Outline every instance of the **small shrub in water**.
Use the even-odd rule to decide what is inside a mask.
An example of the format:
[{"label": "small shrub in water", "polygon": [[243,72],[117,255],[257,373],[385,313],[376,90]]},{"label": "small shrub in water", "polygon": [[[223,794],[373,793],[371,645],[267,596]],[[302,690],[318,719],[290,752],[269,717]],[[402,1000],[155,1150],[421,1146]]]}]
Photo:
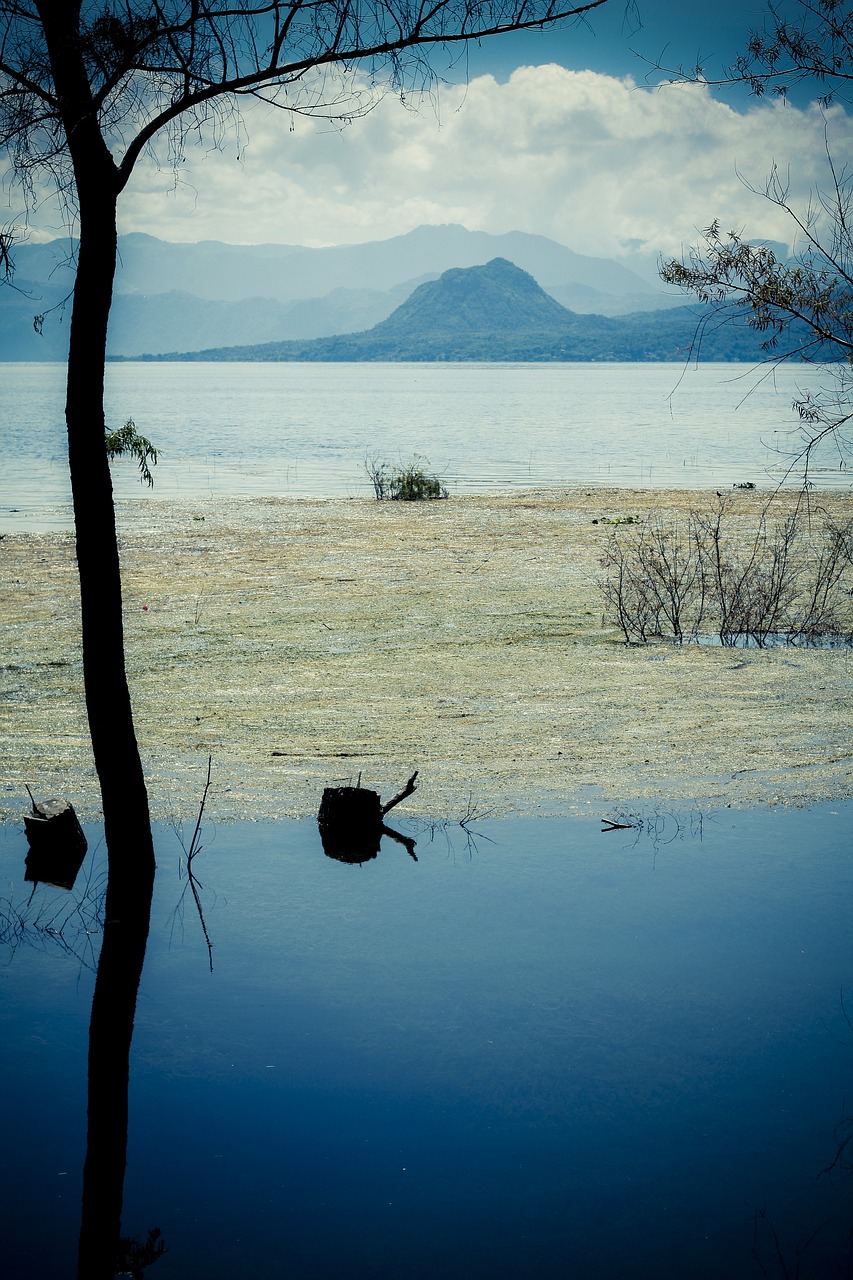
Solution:
[{"label": "small shrub in water", "polygon": [[393,500],[414,501],[439,499],[448,497],[448,491],[435,474],[428,473],[413,462],[402,468],[396,469],[392,474],[389,497]]},{"label": "small shrub in water", "polygon": [[365,467],[377,500],[408,501],[421,501],[448,498],[448,490],[434,473],[428,472],[417,458],[404,466],[392,467],[385,461],[375,456],[365,460]]}]

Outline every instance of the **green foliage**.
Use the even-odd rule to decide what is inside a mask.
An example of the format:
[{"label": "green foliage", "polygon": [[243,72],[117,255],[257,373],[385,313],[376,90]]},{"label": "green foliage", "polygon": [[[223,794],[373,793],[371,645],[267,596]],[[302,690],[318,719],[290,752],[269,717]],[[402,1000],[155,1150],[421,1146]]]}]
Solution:
[{"label": "green foliage", "polygon": [[156,465],[160,451],[145,437],[138,432],[132,417],[123,426],[105,434],[105,446],[109,460],[122,457],[130,457],[135,459],[139,465],[141,482],[147,483],[149,487],[153,487],[154,481],[150,467]]},{"label": "green foliage", "polygon": [[803,221],[788,204],[787,193],[774,169],[764,194],[792,217],[807,246],[797,259],[782,263],[768,246],[747,243],[733,230],[724,237],[716,221],[705,232],[703,244],[693,249],[683,262],[673,258],[660,268],[663,280],[693,293],[708,309],[697,327],[696,347],[701,345],[709,329],[727,329],[726,320],[743,322],[759,336],[762,350],[775,361],[795,358],[821,366],[821,375],[827,385],[802,394],[792,405],[799,417],[801,443],[792,450],[791,469],[802,463],[803,481],[807,482],[810,462],[821,444],[832,444],[843,469],[852,444],[844,430],[853,417],[853,241],[850,219],[853,208],[853,179],[837,178],[830,162],[835,189],[828,195],[818,193],[823,222],[811,214]]},{"label": "green foliage", "polygon": [[427,471],[425,460],[415,457],[407,464],[397,467],[391,466],[385,461],[375,456],[365,460],[365,467],[377,500],[408,501],[421,501],[448,498],[448,490],[436,475]]},{"label": "green foliage", "polygon": [[436,475],[428,473],[414,462],[404,467],[395,469],[392,475],[389,496],[392,500],[415,501],[447,498],[448,492]]}]

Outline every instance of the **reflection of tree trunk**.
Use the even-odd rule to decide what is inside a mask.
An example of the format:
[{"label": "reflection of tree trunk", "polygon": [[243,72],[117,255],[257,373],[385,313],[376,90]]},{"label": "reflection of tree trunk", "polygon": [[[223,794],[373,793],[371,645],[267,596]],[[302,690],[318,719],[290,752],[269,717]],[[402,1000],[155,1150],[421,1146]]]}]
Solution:
[{"label": "reflection of tree trunk", "polygon": [[129,1059],[138,989],[146,950],[150,915],[151,893],[135,893],[131,902],[111,884],[107,891],[106,921],[97,974],[90,1024],[88,1071],[88,1138],[83,1180],[82,1222],[79,1245],[78,1280],[113,1280],[118,1255],[127,1146]]}]

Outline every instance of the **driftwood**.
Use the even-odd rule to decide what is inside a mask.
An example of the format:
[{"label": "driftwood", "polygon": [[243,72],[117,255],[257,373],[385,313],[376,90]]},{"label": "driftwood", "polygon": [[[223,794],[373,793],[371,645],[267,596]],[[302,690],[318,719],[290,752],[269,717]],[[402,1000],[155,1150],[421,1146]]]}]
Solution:
[{"label": "driftwood", "polygon": [[73,886],[87,850],[87,840],[71,803],[63,799],[54,799],[40,803],[32,802],[32,812],[24,817],[25,832],[30,846],[26,859],[25,881],[35,883],[47,883],[70,891]]},{"label": "driftwood", "polygon": [[384,805],[377,792],[360,786],[333,787],[324,789],[318,813],[318,824],[324,851],[330,858],[350,863],[362,863],[378,856],[382,836],[387,835],[403,845],[415,860],[415,841],[385,825],[384,816],[416,790],[417,770],[401,790]]}]

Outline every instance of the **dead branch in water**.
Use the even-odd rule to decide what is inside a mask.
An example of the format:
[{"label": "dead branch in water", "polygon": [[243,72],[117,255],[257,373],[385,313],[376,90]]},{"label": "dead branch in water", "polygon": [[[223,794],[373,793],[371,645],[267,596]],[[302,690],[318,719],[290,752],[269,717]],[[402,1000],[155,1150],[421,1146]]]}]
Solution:
[{"label": "dead branch in water", "polygon": [[416,790],[416,780],[418,776],[418,771],[416,770],[406,783],[402,790],[384,805],[382,806],[381,811],[383,817],[394,807],[400,803]]}]

